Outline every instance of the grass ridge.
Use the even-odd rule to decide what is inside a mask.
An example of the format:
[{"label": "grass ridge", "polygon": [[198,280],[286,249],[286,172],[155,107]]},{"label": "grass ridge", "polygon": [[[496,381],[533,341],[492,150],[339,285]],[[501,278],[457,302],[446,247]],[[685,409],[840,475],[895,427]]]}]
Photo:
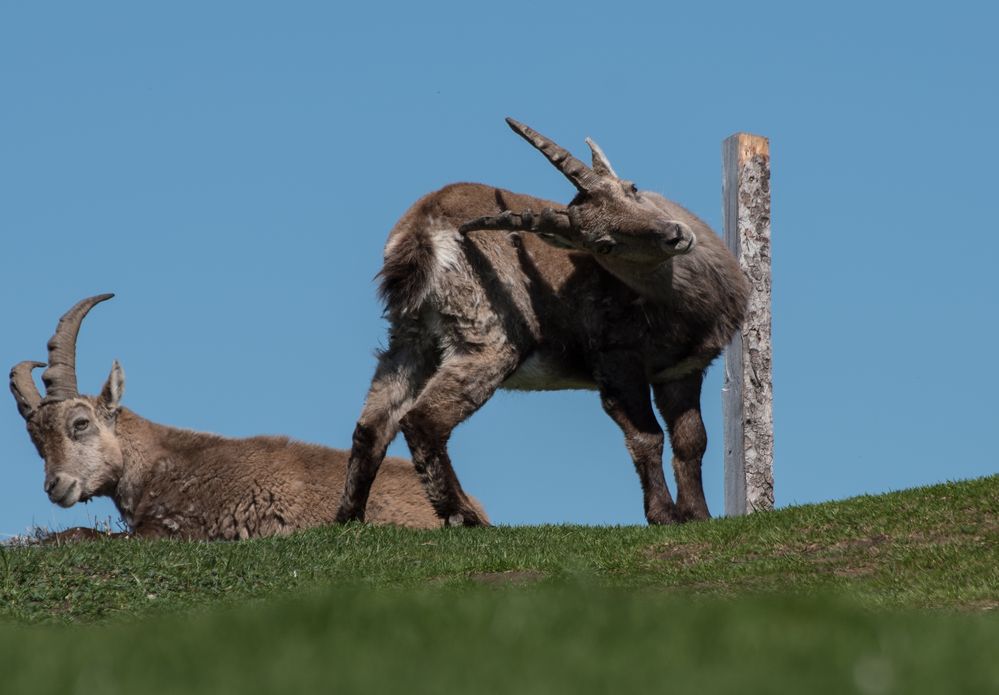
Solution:
[{"label": "grass ridge", "polygon": [[263,599],[333,585],[376,587],[464,587],[476,585],[581,583],[609,588],[662,590],[732,597],[746,593],[850,593],[869,605],[889,607],[991,609],[999,604],[999,475],[984,478],[780,510],[675,527],[588,527],[567,525],[419,531],[354,524],[313,530],[289,537],[230,543],[106,540],[51,547],[0,548],[0,617],[17,622],[85,622]]}]

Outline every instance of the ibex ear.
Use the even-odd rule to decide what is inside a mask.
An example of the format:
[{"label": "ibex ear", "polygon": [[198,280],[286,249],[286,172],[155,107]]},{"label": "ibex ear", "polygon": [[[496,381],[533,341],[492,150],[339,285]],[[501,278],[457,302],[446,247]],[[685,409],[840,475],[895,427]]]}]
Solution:
[{"label": "ibex ear", "polygon": [[119,363],[115,360],[108,378],[102,389],[99,399],[101,404],[107,411],[111,415],[115,415],[120,407],[121,399],[123,395],[125,383],[125,377],[124,372]]},{"label": "ibex ear", "polygon": [[614,178],[618,178],[609,161],[604,153],[597,143],[588,137],[584,140],[590,148],[592,153],[592,168],[595,173],[602,176],[608,176]]}]

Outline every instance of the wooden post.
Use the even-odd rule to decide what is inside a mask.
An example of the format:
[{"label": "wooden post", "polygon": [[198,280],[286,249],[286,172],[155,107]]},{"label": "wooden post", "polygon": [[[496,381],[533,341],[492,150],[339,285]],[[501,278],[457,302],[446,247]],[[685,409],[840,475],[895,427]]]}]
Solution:
[{"label": "wooden post", "polygon": [[771,330],[770,173],[769,141],[764,137],[737,132],[723,142],[723,215],[725,240],[751,282],[751,292],[744,326],[725,351],[725,384],[723,389],[725,506],[725,514],[731,516],[773,508],[773,446]]}]

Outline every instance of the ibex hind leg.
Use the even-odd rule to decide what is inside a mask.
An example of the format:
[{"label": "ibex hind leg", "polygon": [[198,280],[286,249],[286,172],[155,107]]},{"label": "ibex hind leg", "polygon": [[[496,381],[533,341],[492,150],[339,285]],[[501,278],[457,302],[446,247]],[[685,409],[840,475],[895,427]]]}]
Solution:
[{"label": "ibex hind leg", "polygon": [[678,380],[654,385],[653,389],[657,404],[667,426],[673,453],[672,464],[677,482],[677,508],[682,521],[710,519],[702,482],[702,460],[707,444],[707,437],[700,411],[700,397],[703,375],[699,372]]},{"label": "ibex hind leg", "polygon": [[423,356],[427,352],[405,345],[394,344],[380,356],[378,365],[361,414],[355,428],[343,494],[335,520],[338,524],[353,520],[363,521],[370,489],[389,445],[399,431],[399,420],[409,409],[435,366],[427,363]]},{"label": "ibex hind leg", "polygon": [[469,417],[487,401],[516,366],[517,358],[509,347],[486,349],[447,358],[428,382],[412,407],[401,420],[401,427],[410,449],[414,464],[436,513],[448,525],[481,526],[489,523],[475,511],[462,489],[447,453],[447,442],[454,428]]},{"label": "ibex hind leg", "polygon": [[647,381],[640,356],[625,352],[601,355],[596,374],[604,410],[623,431],[626,445],[639,476],[643,490],[645,515],[649,524],[670,524],[679,521],[677,511],[666,483],[662,463],[664,436],[654,414]]}]

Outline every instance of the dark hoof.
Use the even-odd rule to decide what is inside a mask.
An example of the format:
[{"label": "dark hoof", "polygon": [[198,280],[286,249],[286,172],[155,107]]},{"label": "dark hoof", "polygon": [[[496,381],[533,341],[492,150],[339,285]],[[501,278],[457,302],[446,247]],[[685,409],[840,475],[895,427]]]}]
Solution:
[{"label": "dark hoof", "polygon": [[345,524],[353,521],[364,522],[364,511],[359,512],[355,510],[346,510],[341,508],[337,513],[334,519],[334,524]]},{"label": "dark hoof", "polygon": [[650,510],[646,513],[647,520],[650,525],[669,525],[682,523],[674,507],[664,509]]},{"label": "dark hoof", "polygon": [[695,521],[705,521],[711,519],[711,515],[705,510],[678,510],[677,516],[680,523],[685,523]]},{"label": "dark hoof", "polygon": [[473,510],[463,510],[449,516],[444,519],[444,526],[449,527],[456,527],[460,526],[469,527],[481,527],[490,525],[488,522],[482,519]]}]

